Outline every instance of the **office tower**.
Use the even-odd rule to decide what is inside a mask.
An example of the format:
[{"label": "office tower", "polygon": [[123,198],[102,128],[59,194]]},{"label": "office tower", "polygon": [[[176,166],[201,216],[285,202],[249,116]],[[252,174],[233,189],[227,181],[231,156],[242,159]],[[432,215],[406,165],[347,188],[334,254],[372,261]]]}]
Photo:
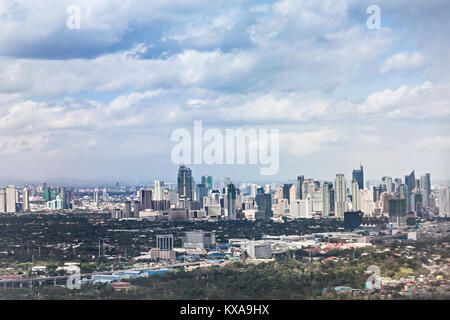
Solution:
[{"label": "office tower", "polygon": [[362,208],[359,207],[360,200],[359,189],[359,184],[356,180],[352,181],[352,211],[358,211]]},{"label": "office tower", "polygon": [[297,177],[297,199],[302,200],[303,198],[303,192],[302,194],[303,188],[304,176],[302,175]]},{"label": "office tower", "polygon": [[6,213],[6,191],[4,189],[0,189],[0,213]]},{"label": "office tower", "polygon": [[154,195],[154,200],[159,201],[164,200],[164,181],[157,180],[156,182],[155,180]]},{"label": "office tower", "polygon": [[30,211],[29,198],[30,194],[30,190],[28,188],[24,188],[23,191],[23,210],[24,212],[28,212]]},{"label": "office tower", "polygon": [[198,230],[200,231],[189,231],[185,232],[185,236],[182,239],[182,244],[183,248],[188,249],[209,249],[214,247],[216,243],[215,234],[214,232],[210,232],[204,231]]},{"label": "office tower", "polygon": [[265,193],[263,188],[259,188],[257,192],[256,199],[256,203],[258,207],[258,213],[266,219],[270,219],[273,216],[272,205],[271,195]]},{"label": "office tower", "polygon": [[306,198],[308,195],[312,197],[314,195],[315,191],[315,183],[313,179],[304,179],[303,183],[303,187],[302,194],[303,199],[307,199]]},{"label": "office tower", "polygon": [[229,182],[226,189],[226,199],[225,208],[227,212],[228,219],[232,220],[236,220],[237,218],[236,205],[236,199],[237,191],[235,185],[230,182]]},{"label": "office tower", "polygon": [[323,208],[322,210],[322,214],[324,217],[328,217],[329,216],[331,207],[330,206],[330,186],[328,182],[324,182],[323,186],[322,187],[322,204]]},{"label": "office tower", "polygon": [[405,184],[400,184],[398,188],[398,193],[401,198],[406,198],[407,194],[407,188]]},{"label": "office tower", "polygon": [[290,189],[289,193],[289,197],[290,201],[294,201],[297,200],[297,193],[296,186],[293,184]]},{"label": "office tower", "polygon": [[62,202],[62,209],[68,209],[69,205],[68,204],[68,199],[67,192],[65,187],[61,187],[60,190],[59,195],[60,199]]},{"label": "office tower", "polygon": [[146,190],[142,189],[140,190],[139,191],[139,198],[140,208],[143,212],[144,211],[148,209],[152,209],[152,191],[150,190]]},{"label": "office tower", "polygon": [[283,199],[287,199],[289,204],[290,202],[290,190],[293,184],[284,184],[283,187]]},{"label": "office tower", "polygon": [[439,216],[442,217],[450,217],[450,191],[449,187],[444,189],[440,189],[439,192]]},{"label": "office tower", "polygon": [[390,199],[389,202],[389,222],[392,223],[396,224],[398,226],[405,225],[406,223],[406,199]]},{"label": "office tower", "polygon": [[346,180],[344,174],[337,174],[335,180],[335,217],[340,218],[344,218],[344,213],[346,210],[346,202],[347,198],[346,187]]},{"label": "office tower", "polygon": [[425,173],[427,174],[421,176],[421,185],[422,199],[423,207],[431,207],[430,204],[431,186],[430,175],[429,173]]},{"label": "office tower", "polygon": [[364,178],[363,167],[361,164],[359,170],[357,169],[353,170],[352,176],[352,180],[357,182],[359,190],[363,190],[364,188]]},{"label": "office tower", "polygon": [[383,186],[384,184],[384,190],[389,193],[393,193],[393,188],[392,177],[386,176],[382,178]]},{"label": "office tower", "polygon": [[381,188],[379,187],[374,186],[373,189],[373,201],[376,202],[380,200],[381,190]]},{"label": "office tower", "polygon": [[169,234],[171,235],[157,235],[156,238],[157,248],[158,248],[163,251],[168,251],[173,250],[174,241],[173,238],[173,234]]},{"label": "office tower", "polygon": [[125,201],[124,208],[124,213],[123,211],[124,217],[124,218],[128,218],[132,217],[131,210],[131,201]]},{"label": "office tower", "polygon": [[362,224],[363,212],[359,211],[352,211],[350,212],[345,212],[344,215],[344,231],[349,232],[351,232]]},{"label": "office tower", "polygon": [[109,197],[106,187],[105,189],[104,187],[102,196],[104,201],[106,202],[108,201],[108,197]]},{"label": "office tower", "polygon": [[99,189],[97,188],[95,189],[94,190],[94,201],[96,205],[97,207],[99,203]]},{"label": "office tower", "polygon": [[192,173],[191,169],[183,165],[179,167],[178,178],[178,192],[180,200],[193,200],[192,180]]},{"label": "office tower", "polygon": [[335,189],[333,187],[332,183],[329,185],[331,186],[330,191],[330,212],[336,213],[335,212]]},{"label": "office tower", "polygon": [[196,200],[202,202],[204,197],[208,197],[208,188],[205,184],[201,183],[203,184],[197,184],[196,191]]},{"label": "office tower", "polygon": [[138,201],[134,201],[133,204],[133,217],[138,218],[139,218],[140,206],[140,202]]},{"label": "office tower", "polygon": [[413,191],[415,188],[415,176],[414,169],[410,174],[405,176],[405,184],[407,188],[407,191],[408,193]]},{"label": "office tower", "polygon": [[212,190],[213,188],[213,180],[212,176],[211,176],[205,175],[207,176],[202,176],[201,179],[201,184],[202,184],[206,185],[208,190]]},{"label": "office tower", "polygon": [[16,190],[14,185],[9,185],[6,190],[6,208],[8,213],[15,213],[16,211]]},{"label": "office tower", "polygon": [[400,186],[402,185],[402,180],[399,178],[395,178],[394,183],[395,187],[394,191],[397,193],[399,193]]}]

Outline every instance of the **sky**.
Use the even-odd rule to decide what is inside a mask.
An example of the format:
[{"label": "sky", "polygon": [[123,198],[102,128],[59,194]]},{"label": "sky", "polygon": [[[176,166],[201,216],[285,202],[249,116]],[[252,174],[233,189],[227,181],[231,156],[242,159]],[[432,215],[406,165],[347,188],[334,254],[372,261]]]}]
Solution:
[{"label": "sky", "polygon": [[[178,165],[171,160],[171,152],[176,143],[170,139],[174,130],[181,128],[193,131],[194,121],[202,121],[205,129],[278,129],[280,134],[280,162],[278,174],[271,176],[260,176],[260,165],[192,165],[195,177],[208,173],[218,180],[229,177],[235,180],[274,181],[294,179],[298,175],[327,180],[342,172],[350,179],[352,170],[363,164],[367,178],[380,180],[382,176],[403,177],[414,169],[418,175],[430,172],[432,178],[448,179],[450,158],[450,61],[449,56],[450,2],[446,0],[339,0],[281,0],[277,1],[193,0],[140,1],[136,0],[1,0],[0,6],[0,177],[14,177],[27,180],[42,180],[61,177],[80,180],[139,181],[158,179],[175,182]],[[372,4],[380,7],[381,29],[369,29],[366,22],[370,15],[366,10]],[[68,23],[73,17],[72,4],[80,8],[80,28],[69,28]]]}]

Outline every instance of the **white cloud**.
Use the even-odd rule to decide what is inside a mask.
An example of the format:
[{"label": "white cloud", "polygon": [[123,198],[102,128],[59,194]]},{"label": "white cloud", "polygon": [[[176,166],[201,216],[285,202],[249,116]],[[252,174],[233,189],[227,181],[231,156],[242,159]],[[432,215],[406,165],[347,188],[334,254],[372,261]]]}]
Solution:
[{"label": "white cloud", "polygon": [[393,55],[387,59],[383,62],[380,68],[380,73],[385,74],[394,71],[405,69],[416,69],[422,67],[424,64],[424,58],[420,53],[416,52],[411,53],[407,52],[401,52]]}]

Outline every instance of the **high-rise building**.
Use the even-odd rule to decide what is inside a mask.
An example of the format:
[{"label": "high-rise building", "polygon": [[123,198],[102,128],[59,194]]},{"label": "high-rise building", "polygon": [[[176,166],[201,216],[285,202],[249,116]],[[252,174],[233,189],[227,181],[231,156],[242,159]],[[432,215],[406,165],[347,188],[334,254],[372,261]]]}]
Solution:
[{"label": "high-rise building", "polygon": [[439,192],[439,216],[442,217],[450,217],[450,191],[449,187],[444,189],[440,189]]},{"label": "high-rise building", "polygon": [[427,174],[421,176],[421,185],[422,199],[423,207],[431,207],[430,203],[431,187],[430,175],[429,173],[425,173]]},{"label": "high-rise building", "polygon": [[344,218],[344,213],[346,210],[346,202],[347,198],[346,185],[346,180],[344,174],[337,174],[335,180],[335,217],[340,218]]},{"label": "high-rise building", "polygon": [[232,220],[236,220],[237,218],[236,204],[237,192],[236,188],[233,183],[229,182],[227,185],[226,192],[226,197],[225,208],[227,212],[227,215],[228,219]]},{"label": "high-rise building", "polygon": [[330,208],[331,210],[330,203],[330,186],[328,182],[324,182],[322,186],[322,206],[323,204],[322,214],[323,216],[328,217],[330,214]]},{"label": "high-rise building", "polygon": [[0,189],[0,213],[6,213],[6,191],[4,189]]},{"label": "high-rise building", "polygon": [[273,216],[272,205],[271,195],[265,193],[263,188],[259,188],[257,192],[256,198],[256,202],[258,207],[258,211],[262,217],[263,215],[265,219],[269,219]]},{"label": "high-rise building", "polygon": [[180,200],[184,200],[185,201],[189,200],[193,200],[193,189],[192,191],[193,181],[192,173],[191,169],[183,165],[179,167],[178,178],[178,192]]},{"label": "high-rise building", "polygon": [[382,181],[384,186],[384,190],[389,193],[393,193],[393,186],[392,177],[388,176],[386,176],[382,178]]},{"label": "high-rise building", "polygon": [[406,199],[390,199],[389,202],[389,222],[397,224],[398,226],[405,225],[406,223]]},{"label": "high-rise building", "polygon": [[29,198],[30,196],[30,190],[28,188],[24,188],[23,191],[23,211],[25,212],[29,212],[30,210]]},{"label": "high-rise building", "polygon": [[213,180],[212,176],[211,176],[205,175],[207,176],[202,176],[201,179],[201,184],[202,184],[206,185],[208,190],[212,190],[213,188]]},{"label": "high-rise building", "polygon": [[124,216],[124,218],[128,218],[132,217],[131,208],[131,201],[125,201],[123,214]]},{"label": "high-rise building", "polygon": [[364,166],[360,165],[360,169],[359,170],[357,169],[353,170],[352,176],[352,180],[357,182],[358,186],[359,189],[362,190],[364,189],[364,178],[363,167]]},{"label": "high-rise building", "polygon": [[379,187],[374,186],[373,189],[373,201],[376,202],[380,200],[381,190],[381,188]]},{"label": "high-rise building", "polygon": [[290,190],[293,184],[284,184],[283,187],[283,199],[287,199],[289,204],[290,200]]},{"label": "high-rise building", "polygon": [[6,190],[6,211],[9,213],[16,213],[16,190],[14,185],[9,185]]},{"label": "high-rise building", "polygon": [[196,189],[196,200],[202,202],[203,202],[203,198],[208,196],[208,188],[205,184],[201,183],[203,184],[197,184]]},{"label": "high-rise building", "polygon": [[302,187],[303,188],[302,193],[302,198],[305,199],[306,199],[308,195],[312,197],[314,196],[316,185],[314,181],[314,179],[311,179],[307,178],[309,179],[304,179]]},{"label": "high-rise building", "polygon": [[144,211],[148,209],[152,209],[152,191],[150,190],[141,189],[140,191],[139,189],[139,198],[140,208],[143,212]]},{"label": "high-rise building", "polygon": [[360,203],[359,184],[356,180],[352,181],[352,211],[358,211],[362,208],[359,207]]},{"label": "high-rise building", "polygon": [[405,184],[407,188],[407,191],[408,193],[413,191],[415,188],[415,176],[414,169],[410,174],[405,176]]},{"label": "high-rise building", "polygon": [[154,200],[159,201],[164,200],[164,181],[157,180],[156,182],[155,180],[154,195]]},{"label": "high-rise building", "polygon": [[94,202],[96,205],[97,207],[99,203],[99,190],[100,189],[96,188],[94,190]]},{"label": "high-rise building", "polygon": [[302,175],[297,177],[297,199],[302,200],[303,198],[303,192],[302,194],[303,188],[304,176]]}]

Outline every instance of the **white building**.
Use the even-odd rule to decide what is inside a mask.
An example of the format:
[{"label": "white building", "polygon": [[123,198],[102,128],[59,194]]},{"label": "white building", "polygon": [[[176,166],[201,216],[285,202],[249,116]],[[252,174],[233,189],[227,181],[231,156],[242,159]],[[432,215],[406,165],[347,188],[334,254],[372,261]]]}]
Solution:
[{"label": "white building", "polygon": [[440,189],[439,192],[439,216],[442,217],[450,217],[450,188],[445,188],[447,189]]},{"label": "white building", "polygon": [[9,185],[6,190],[6,211],[9,213],[15,213],[16,211],[16,190],[14,185]]}]

